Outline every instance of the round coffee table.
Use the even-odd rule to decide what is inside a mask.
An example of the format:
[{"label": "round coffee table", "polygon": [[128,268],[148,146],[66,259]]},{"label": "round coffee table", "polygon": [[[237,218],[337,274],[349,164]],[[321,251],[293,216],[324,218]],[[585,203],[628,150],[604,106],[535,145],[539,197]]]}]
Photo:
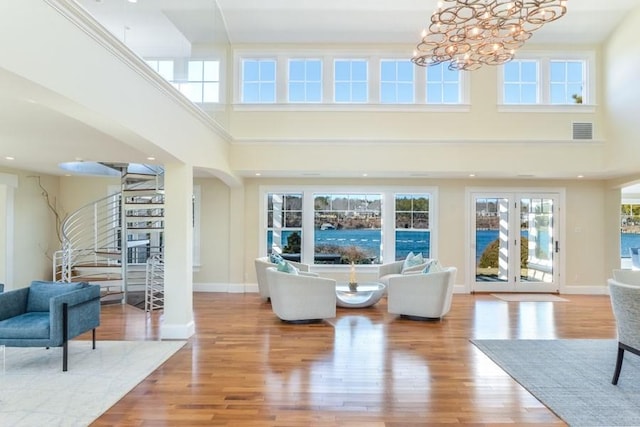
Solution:
[{"label": "round coffee table", "polygon": [[337,282],[336,287],[336,294],[337,298],[336,303],[338,307],[357,308],[369,307],[377,303],[384,294],[385,290],[385,285],[377,282],[360,282],[353,291],[347,282]]}]

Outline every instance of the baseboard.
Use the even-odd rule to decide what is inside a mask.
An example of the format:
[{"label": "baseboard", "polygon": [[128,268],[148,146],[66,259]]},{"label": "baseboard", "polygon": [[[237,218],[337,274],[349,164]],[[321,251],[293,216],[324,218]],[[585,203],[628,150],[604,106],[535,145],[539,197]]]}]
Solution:
[{"label": "baseboard", "polygon": [[236,293],[258,293],[258,287],[257,283],[250,283],[246,284],[238,283],[193,283],[193,292],[213,292]]},{"label": "baseboard", "polygon": [[160,337],[162,340],[169,339],[187,339],[195,334],[195,324],[193,320],[185,324],[167,324],[163,322],[160,326]]},{"label": "baseboard", "polygon": [[565,286],[560,288],[560,294],[571,294],[594,295],[609,295],[609,292],[607,286],[590,285],[579,285],[575,286]]},{"label": "baseboard", "polygon": [[[235,293],[259,293],[258,286],[256,283],[194,283],[193,288],[194,292],[212,292]],[[560,289],[560,294],[572,294],[595,295],[608,295],[608,288],[605,286],[589,285],[577,285],[573,286],[565,286]],[[465,284],[456,284],[454,287],[454,294],[467,294],[470,292]]]}]

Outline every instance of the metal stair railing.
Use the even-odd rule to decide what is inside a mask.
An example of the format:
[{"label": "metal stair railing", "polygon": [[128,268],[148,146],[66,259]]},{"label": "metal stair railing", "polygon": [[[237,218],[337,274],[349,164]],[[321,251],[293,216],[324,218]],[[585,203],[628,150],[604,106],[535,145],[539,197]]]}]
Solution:
[{"label": "metal stair railing", "polygon": [[58,275],[58,280],[67,282],[84,279],[77,269],[81,266],[94,267],[114,267],[119,265],[119,260],[113,258],[121,253],[120,239],[121,224],[120,217],[120,206],[121,194],[117,193],[102,198],[79,209],[71,214],[62,224],[61,231],[63,242],[63,249],[54,255],[54,280]]},{"label": "metal stair railing", "polygon": [[[127,289],[130,281],[135,284],[144,285],[144,270],[147,259],[163,252],[164,239],[162,235],[164,228],[164,170],[159,166],[131,164],[125,167],[121,165],[107,165],[122,172],[121,186],[122,191],[102,198],[79,209],[68,216],[61,228],[62,242],[62,250],[55,252],[52,260],[54,280],[68,282],[81,280],[100,284],[109,291],[117,286],[117,293],[121,293],[123,302],[126,300]],[[132,267],[131,278],[128,269],[129,264],[138,264],[142,269]]]},{"label": "metal stair railing", "polygon": [[164,262],[161,255],[154,255],[148,259],[146,269],[145,294],[145,312],[150,312],[164,308]]}]

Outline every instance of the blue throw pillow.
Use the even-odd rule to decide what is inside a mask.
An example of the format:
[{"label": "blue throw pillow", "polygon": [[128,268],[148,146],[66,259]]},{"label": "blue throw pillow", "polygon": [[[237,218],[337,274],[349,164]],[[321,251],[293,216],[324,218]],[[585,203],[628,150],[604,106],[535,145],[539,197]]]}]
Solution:
[{"label": "blue throw pillow", "polygon": [[276,252],[272,252],[269,257],[271,263],[278,264],[285,261],[280,254]]},{"label": "blue throw pillow", "polygon": [[84,288],[86,284],[82,282],[70,283],[43,281],[33,281],[30,286],[27,304],[27,312],[49,312],[49,300],[53,297]]},{"label": "blue throw pillow", "polygon": [[[403,274],[408,272],[415,271],[415,267],[422,265],[425,261],[423,257],[422,253],[417,254],[417,255],[412,252],[410,252],[404,261],[403,266],[401,272]],[[419,272],[419,267],[418,270]]]},{"label": "blue throw pillow", "polygon": [[281,272],[297,275],[298,273],[298,269],[288,262],[284,261],[283,261],[279,263],[278,262],[277,270]]},{"label": "blue throw pillow", "polygon": [[434,259],[430,262],[427,265],[423,271],[423,273],[427,274],[432,273],[441,272],[445,270],[439,262],[439,261]]}]

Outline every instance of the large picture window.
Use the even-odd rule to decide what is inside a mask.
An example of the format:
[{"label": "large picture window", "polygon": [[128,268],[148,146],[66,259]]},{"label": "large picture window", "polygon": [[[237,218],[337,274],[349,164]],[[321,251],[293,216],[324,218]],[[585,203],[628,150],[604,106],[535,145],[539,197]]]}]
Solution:
[{"label": "large picture window", "polygon": [[434,205],[436,190],[410,187],[366,188],[355,189],[340,186],[320,187],[270,186],[260,189],[263,212],[263,230],[262,251],[265,255],[275,251],[280,252],[285,259],[318,265],[347,265],[352,263],[362,265],[382,264],[405,258],[409,252],[421,253],[426,257],[434,257],[433,239],[435,230]]},{"label": "large picture window", "polygon": [[359,264],[379,263],[381,258],[381,208],[382,196],[378,194],[314,194],[314,227],[315,231],[314,248],[315,263],[344,264],[354,263]]}]

